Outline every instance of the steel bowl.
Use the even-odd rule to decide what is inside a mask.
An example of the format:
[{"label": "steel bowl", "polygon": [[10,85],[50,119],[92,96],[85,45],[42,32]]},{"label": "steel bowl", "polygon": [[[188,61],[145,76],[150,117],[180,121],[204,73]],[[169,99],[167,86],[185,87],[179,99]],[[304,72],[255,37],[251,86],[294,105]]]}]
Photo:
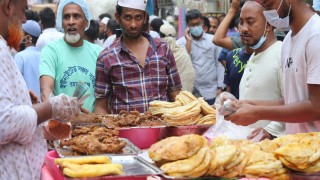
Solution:
[{"label": "steel bowl", "polygon": [[145,149],[149,148],[152,144],[156,143],[160,138],[160,136],[161,130],[165,128],[165,126],[153,126],[149,127],[131,127],[119,128],[119,137],[125,138],[129,140],[140,149]]},{"label": "steel bowl", "polygon": [[189,134],[196,134],[201,135],[207,131],[212,125],[210,124],[206,124],[202,125],[198,125],[180,126],[169,126],[161,130],[160,134],[160,138],[162,139],[173,136],[181,136]]}]

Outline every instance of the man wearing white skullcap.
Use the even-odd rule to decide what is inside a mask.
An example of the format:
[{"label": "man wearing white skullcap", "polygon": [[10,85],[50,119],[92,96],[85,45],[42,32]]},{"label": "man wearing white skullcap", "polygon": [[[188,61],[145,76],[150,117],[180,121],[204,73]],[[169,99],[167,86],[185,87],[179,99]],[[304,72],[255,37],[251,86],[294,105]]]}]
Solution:
[{"label": "man wearing white skullcap", "polygon": [[97,63],[95,90],[96,101],[95,108],[95,112],[99,114],[114,113],[118,113],[122,110],[132,111],[137,110],[142,113],[148,110],[149,104],[152,100],[174,101],[182,86],[173,55],[167,43],[158,38],[153,38],[142,30],[147,20],[147,14],[145,10],[146,6],[146,0],[119,0],[116,9],[115,17],[122,30],[122,35],[112,43],[110,47],[105,49],[99,56]]},{"label": "man wearing white skullcap", "polygon": [[[37,96],[40,97],[40,90],[39,75],[40,53],[40,49],[36,47],[35,46],[36,43],[41,33],[41,29],[39,24],[35,21],[29,19],[26,23],[22,24],[22,28],[24,32],[24,37],[21,43],[20,48],[20,52],[17,53],[14,57],[15,60],[27,84],[27,87],[37,94]],[[21,49],[22,45],[25,49],[23,50]]]},{"label": "man wearing white skullcap", "polygon": [[78,82],[82,81],[89,86],[87,93],[91,95],[84,101],[83,107],[90,112],[92,112],[95,101],[94,92],[95,70],[97,57],[102,50],[101,47],[84,40],[84,32],[89,27],[89,23],[92,18],[92,16],[86,3],[84,0],[61,0],[58,7],[57,18],[56,20],[58,28],[60,25],[64,30],[64,38],[51,42],[44,47],[41,52],[40,75],[41,98],[44,100],[48,99],[51,93],[55,95],[63,93],[72,96],[76,88]]}]

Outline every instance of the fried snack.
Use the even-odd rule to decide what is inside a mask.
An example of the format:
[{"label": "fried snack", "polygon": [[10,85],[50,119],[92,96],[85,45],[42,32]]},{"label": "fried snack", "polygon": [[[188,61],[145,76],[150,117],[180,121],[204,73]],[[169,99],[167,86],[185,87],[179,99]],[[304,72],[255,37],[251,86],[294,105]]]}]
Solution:
[{"label": "fried snack", "polygon": [[214,114],[209,114],[204,116],[200,119],[199,120],[196,124],[215,124],[216,122],[216,118]]},{"label": "fried snack", "polygon": [[150,158],[157,163],[158,162],[170,162],[174,161],[188,158],[192,156],[198,152],[201,148],[207,146],[207,140],[203,137],[199,135],[191,134],[187,135],[186,135],[178,137],[170,137],[162,140],[156,143],[151,146],[148,153]]},{"label": "fried snack", "polygon": [[64,168],[63,169],[63,173],[68,176],[74,178],[78,178],[95,177],[107,175],[118,175],[122,173],[122,165],[120,164],[91,164],[81,165],[65,162],[62,164],[66,167]]},{"label": "fried snack", "polygon": [[[185,160],[182,160],[166,164],[161,167],[162,170],[170,176],[177,177],[190,177],[194,178],[199,177],[205,174],[210,166],[211,156],[211,152],[210,152],[208,147],[203,147],[205,148],[200,149],[198,153],[190,158]],[[192,169],[190,170],[185,171],[185,167],[188,167]],[[202,153],[204,153],[205,154],[203,158],[202,157]],[[197,163],[201,160],[200,164]],[[170,170],[174,172],[169,172]]]},{"label": "fried snack", "polygon": [[[288,144],[277,149],[274,153],[277,158],[280,159],[283,164],[291,169],[304,172],[316,172],[320,171],[320,168],[318,164],[317,166],[317,161],[319,161],[320,155],[320,149],[318,148],[316,149],[311,146],[310,143],[318,143],[316,142],[311,142],[303,141],[301,142],[296,142],[289,144]],[[314,168],[309,168],[313,166],[316,165]]]},{"label": "fried snack", "polygon": [[90,113],[88,114],[83,113],[79,115],[70,120],[71,124],[74,125],[85,123],[101,123],[103,118],[103,116],[93,113]]},{"label": "fried snack", "polygon": [[187,91],[181,91],[176,97],[176,101],[180,101],[183,105],[186,105],[192,103],[193,101],[197,101],[197,98],[191,93]]},{"label": "fried snack", "polygon": [[265,139],[257,143],[261,148],[262,151],[272,153],[277,149],[279,148],[279,146],[276,142],[275,144],[274,141],[267,139]]},{"label": "fried snack", "polygon": [[211,160],[207,171],[205,175],[209,176],[214,173],[215,169],[217,168],[218,164],[215,160],[216,153],[215,149],[210,149],[209,151],[211,154]]},{"label": "fried snack", "polygon": [[106,164],[111,163],[111,161],[109,157],[105,156],[86,156],[88,157],[74,158],[59,158],[55,159],[55,164],[60,166],[62,163],[66,162],[76,164]]},{"label": "fried snack", "polygon": [[167,108],[172,108],[177,107],[182,105],[183,104],[179,101],[171,102],[163,101],[153,100],[155,101],[151,101],[149,104],[150,107]]},{"label": "fried snack", "polygon": [[210,148],[213,149],[214,149],[220,146],[226,145],[230,145],[232,144],[231,140],[230,140],[224,135],[222,136],[220,136],[215,138],[211,141]]},{"label": "fried snack", "polygon": [[122,149],[126,146],[126,142],[120,139],[116,136],[119,132],[116,130],[112,130],[105,127],[95,126],[91,126],[93,127],[78,127],[74,130],[73,134],[73,138],[60,141],[60,145],[61,147],[65,146],[69,146],[76,155],[83,154],[88,155],[108,153],[118,153],[122,152]]},{"label": "fried snack", "polygon": [[103,119],[103,123],[108,126],[111,127],[111,126],[116,127],[127,127],[146,126],[159,126],[164,125],[162,115],[154,115],[149,111],[144,112],[144,114],[142,114],[138,111],[130,111],[130,112],[123,110],[121,110],[117,116],[110,116],[112,115],[107,116]]},{"label": "fried snack", "polygon": [[180,160],[173,162],[167,163],[160,167],[160,169],[164,171],[164,173],[169,174],[169,175],[173,173],[185,173],[189,172],[197,167],[198,167],[201,165],[205,158],[208,151],[208,147],[204,147],[200,149],[197,154],[194,155],[187,159],[181,160]]},{"label": "fried snack", "polygon": [[171,126],[189,125],[192,125],[197,124],[198,121],[202,118],[202,114],[197,114],[197,115],[184,119],[177,120],[173,120],[168,118],[165,118],[166,123]]},{"label": "fried snack", "polygon": [[193,101],[193,102],[187,105],[169,109],[167,111],[163,116],[164,116],[164,121],[168,123],[170,125],[183,125],[194,124],[199,120],[200,116],[199,117],[200,111],[201,111],[199,102],[195,101]]},{"label": "fried snack", "polygon": [[215,118],[216,111],[205,101],[203,97],[199,97],[198,100],[200,102],[201,106],[201,112],[203,115],[207,115],[211,114],[214,115]]},{"label": "fried snack", "polygon": [[246,177],[256,177],[254,178],[261,177],[265,177],[273,179],[276,177],[281,176],[284,174],[287,174],[287,170],[283,167],[281,161],[277,160],[273,154],[259,150],[254,150],[249,156],[247,165],[244,170],[244,173]]},{"label": "fried snack", "polygon": [[223,145],[216,148],[216,155],[214,160],[217,164],[217,168],[212,172],[211,171],[211,175],[216,176],[223,176],[228,173],[228,169],[229,170],[233,167],[239,164],[245,157],[244,153],[242,153],[238,147],[234,145]]}]

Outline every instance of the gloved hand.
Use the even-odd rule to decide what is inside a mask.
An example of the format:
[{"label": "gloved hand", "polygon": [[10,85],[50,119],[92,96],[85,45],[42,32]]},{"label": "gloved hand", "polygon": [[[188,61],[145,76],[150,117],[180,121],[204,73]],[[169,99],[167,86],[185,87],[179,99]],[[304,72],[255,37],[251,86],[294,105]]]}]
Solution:
[{"label": "gloved hand", "polygon": [[237,108],[236,109],[235,103],[238,101],[231,93],[227,92],[222,92],[218,97],[217,95],[216,99],[214,106],[215,104],[216,110],[218,110],[220,115],[226,116],[231,114],[235,112],[236,112]]},{"label": "gloved hand", "polygon": [[58,120],[62,122],[67,122],[71,120],[74,117],[80,114],[80,108],[81,106],[76,97],[72,97],[68,96],[65,94],[60,94],[60,95],[52,97],[49,100],[51,104],[52,108],[52,118]]}]

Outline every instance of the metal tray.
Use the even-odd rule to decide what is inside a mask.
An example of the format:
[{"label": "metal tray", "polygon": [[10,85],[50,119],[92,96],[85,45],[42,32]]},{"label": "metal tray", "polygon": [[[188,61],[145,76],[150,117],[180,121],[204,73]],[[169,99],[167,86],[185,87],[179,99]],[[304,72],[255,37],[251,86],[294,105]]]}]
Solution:
[{"label": "metal tray", "polygon": [[[128,144],[123,148],[123,152],[118,154],[119,155],[136,155],[140,153],[142,153],[141,149],[140,149],[133,144],[132,142],[125,138],[118,138],[126,142]],[[72,151],[72,149],[68,146],[66,146],[60,147],[60,140],[56,140],[58,141],[54,141],[54,145],[57,152],[60,157],[68,157],[75,156]],[[108,153],[104,153],[107,155],[112,155],[114,154]],[[81,156],[80,154],[79,156]]]},{"label": "metal tray", "polygon": [[70,180],[86,179],[90,180],[111,179],[132,179],[136,177],[143,177],[159,175],[163,173],[160,169],[141,158],[137,156],[128,155],[126,156],[116,155],[113,155],[109,156],[113,164],[114,163],[118,163],[122,164],[123,168],[123,173],[120,175],[116,175],[104,176],[92,178],[71,178],[65,177],[65,179]]}]

